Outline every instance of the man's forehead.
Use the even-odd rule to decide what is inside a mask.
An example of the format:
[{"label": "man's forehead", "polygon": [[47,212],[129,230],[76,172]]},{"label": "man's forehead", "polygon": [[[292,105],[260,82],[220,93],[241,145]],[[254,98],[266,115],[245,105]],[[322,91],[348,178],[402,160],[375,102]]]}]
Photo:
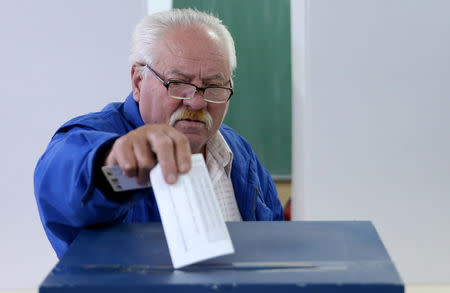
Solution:
[{"label": "man's forehead", "polygon": [[212,61],[216,61],[220,60],[227,59],[227,52],[223,43],[223,42],[216,40],[201,38],[192,38],[192,39],[183,37],[178,39],[174,38],[163,40],[162,45],[163,49],[167,50],[167,54],[168,53],[174,57],[178,57],[188,59],[195,61],[208,60]]}]

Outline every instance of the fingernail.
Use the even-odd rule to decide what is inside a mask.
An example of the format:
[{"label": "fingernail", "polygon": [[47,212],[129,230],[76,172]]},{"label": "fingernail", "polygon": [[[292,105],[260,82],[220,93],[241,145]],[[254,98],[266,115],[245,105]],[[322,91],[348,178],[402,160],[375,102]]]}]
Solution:
[{"label": "fingernail", "polygon": [[168,179],[168,183],[175,183],[176,181],[176,176],[173,174],[169,174],[167,178]]},{"label": "fingernail", "polygon": [[186,172],[187,172],[189,168],[189,164],[185,163],[181,165],[181,170],[179,171]]}]

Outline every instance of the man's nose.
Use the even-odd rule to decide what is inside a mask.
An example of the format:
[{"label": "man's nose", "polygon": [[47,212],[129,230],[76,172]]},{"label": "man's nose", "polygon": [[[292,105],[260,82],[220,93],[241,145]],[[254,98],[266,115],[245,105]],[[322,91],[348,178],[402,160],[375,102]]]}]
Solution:
[{"label": "man's nose", "polygon": [[203,101],[203,96],[204,92],[200,90],[197,90],[194,95],[193,98],[189,99],[183,100],[184,105],[188,106],[189,107],[193,110],[197,110],[205,108],[207,105],[207,103],[204,99]]}]

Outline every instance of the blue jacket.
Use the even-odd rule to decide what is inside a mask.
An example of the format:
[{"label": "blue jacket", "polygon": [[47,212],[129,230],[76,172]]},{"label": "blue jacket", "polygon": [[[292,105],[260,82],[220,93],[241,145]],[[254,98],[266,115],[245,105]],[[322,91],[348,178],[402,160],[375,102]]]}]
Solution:
[{"label": "blue jacket", "polygon": [[[111,146],[115,139],[145,124],[139,113],[138,105],[130,94],[124,103],[110,103],[100,112],[92,113],[72,119],[57,130],[43,155],[38,162],[34,174],[34,189],[41,220],[45,231],[58,257],[62,256],[81,229],[123,222],[138,222],[161,221],[153,192],[150,188],[136,191],[122,199],[111,199],[104,195],[96,184],[97,172],[94,166],[98,166],[105,148]],[[273,182],[269,174],[260,163],[247,142],[227,125],[221,125],[220,131],[233,152],[233,159],[231,177],[239,210],[244,221],[259,220],[283,220],[282,208]]]}]

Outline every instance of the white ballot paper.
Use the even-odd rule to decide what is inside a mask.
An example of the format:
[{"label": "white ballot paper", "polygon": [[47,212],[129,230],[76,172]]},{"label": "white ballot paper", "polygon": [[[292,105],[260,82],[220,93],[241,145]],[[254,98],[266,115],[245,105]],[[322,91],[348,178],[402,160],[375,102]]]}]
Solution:
[{"label": "white ballot paper", "polygon": [[159,164],[151,170],[150,175],[151,182],[156,199],[172,262],[175,269],[214,257],[234,253],[234,249],[224,220],[219,207],[207,169],[202,154],[193,154],[192,159],[192,168],[188,173],[179,175],[177,182],[169,186],[164,180],[161,168]]}]

